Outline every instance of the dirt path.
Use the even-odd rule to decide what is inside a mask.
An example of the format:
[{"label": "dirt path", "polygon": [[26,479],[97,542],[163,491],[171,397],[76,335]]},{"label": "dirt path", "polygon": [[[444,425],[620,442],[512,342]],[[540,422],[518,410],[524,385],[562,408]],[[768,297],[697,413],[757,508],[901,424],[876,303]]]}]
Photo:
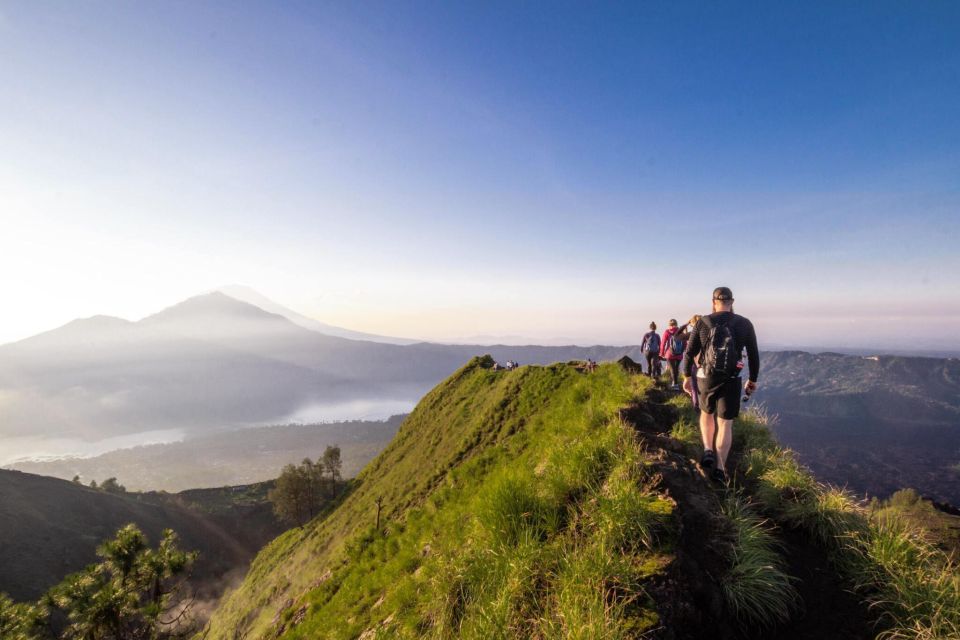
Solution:
[{"label": "dirt path", "polygon": [[800,608],[791,621],[777,629],[775,634],[770,636],[785,640],[840,638],[852,640],[866,640],[875,638],[877,631],[873,626],[873,620],[867,608],[855,594],[851,593],[830,564],[825,552],[811,542],[801,531],[779,530],[778,536],[784,545],[784,556],[788,562],[790,574],[799,579],[797,586],[801,599]]},{"label": "dirt path", "polygon": [[[659,486],[677,502],[678,526],[675,559],[665,577],[650,588],[651,594],[659,604],[663,627],[656,637],[666,640],[697,639],[725,640],[738,638],[792,640],[824,640],[834,638],[866,640],[877,636],[869,610],[839,577],[823,551],[799,531],[779,529],[775,532],[783,545],[783,552],[790,574],[797,578],[797,588],[801,599],[792,620],[774,630],[740,630],[723,600],[720,582],[728,567],[723,543],[726,521],[719,512],[723,490],[699,474],[695,461],[689,458],[682,443],[670,437],[669,432],[677,417],[677,410],[665,402],[669,396],[661,389],[652,389],[643,401],[621,411],[622,418],[637,430],[651,457]],[[740,457],[732,455],[731,463]]]}]

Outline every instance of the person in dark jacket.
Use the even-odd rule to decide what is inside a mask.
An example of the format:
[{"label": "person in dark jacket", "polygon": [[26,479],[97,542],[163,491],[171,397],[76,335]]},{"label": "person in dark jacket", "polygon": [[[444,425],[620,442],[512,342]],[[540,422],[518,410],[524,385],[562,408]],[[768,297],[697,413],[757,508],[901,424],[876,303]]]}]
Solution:
[{"label": "person in dark jacket", "polygon": [[[700,363],[698,386],[701,409],[700,424],[704,452],[700,466],[718,481],[726,481],[726,464],[732,443],[732,425],[740,410],[741,394],[744,390],[748,396],[756,391],[760,365],[756,334],[752,324],[748,319],[733,312],[733,293],[728,287],[717,287],[712,296],[713,313],[700,319],[691,335],[684,356],[684,392],[693,393],[693,368],[698,359]],[[744,348],[747,353],[749,377],[744,386],[741,376],[743,366],[742,355]]]},{"label": "person in dark jacket", "polygon": [[641,351],[644,355],[646,359],[648,367],[647,374],[652,378],[657,378],[660,374],[660,360],[659,356],[660,346],[660,338],[656,331],[657,327],[655,322],[651,322],[649,326],[650,331],[644,335],[641,345]]}]

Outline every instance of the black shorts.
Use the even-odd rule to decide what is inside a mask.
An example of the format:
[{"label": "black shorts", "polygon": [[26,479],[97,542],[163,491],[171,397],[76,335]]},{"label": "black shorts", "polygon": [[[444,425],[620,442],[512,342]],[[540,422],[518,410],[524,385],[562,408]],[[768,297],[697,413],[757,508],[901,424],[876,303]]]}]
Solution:
[{"label": "black shorts", "polygon": [[709,414],[717,414],[720,419],[732,420],[739,416],[743,382],[741,377],[735,377],[717,381],[702,378],[697,381],[700,387],[699,394],[699,399],[701,410]]}]

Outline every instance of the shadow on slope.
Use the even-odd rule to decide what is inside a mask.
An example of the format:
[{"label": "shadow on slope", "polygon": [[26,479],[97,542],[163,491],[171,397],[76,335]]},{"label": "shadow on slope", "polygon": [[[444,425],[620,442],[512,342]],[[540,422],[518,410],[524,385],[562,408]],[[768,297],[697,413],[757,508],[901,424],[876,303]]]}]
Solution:
[{"label": "shadow on slope", "polygon": [[212,499],[203,492],[193,492],[184,497],[167,494],[114,494],[96,490],[67,481],[14,471],[0,470],[0,567],[0,592],[6,592],[16,600],[34,600],[68,574],[79,570],[96,559],[95,550],[100,543],[110,538],[124,525],[135,522],[153,543],[159,542],[163,529],[172,528],[179,534],[183,548],[201,552],[194,570],[192,584],[205,597],[218,596],[227,577],[244,568],[261,546],[281,531],[268,504],[259,502],[239,511],[221,508],[218,515],[187,507],[187,502],[211,504]]}]

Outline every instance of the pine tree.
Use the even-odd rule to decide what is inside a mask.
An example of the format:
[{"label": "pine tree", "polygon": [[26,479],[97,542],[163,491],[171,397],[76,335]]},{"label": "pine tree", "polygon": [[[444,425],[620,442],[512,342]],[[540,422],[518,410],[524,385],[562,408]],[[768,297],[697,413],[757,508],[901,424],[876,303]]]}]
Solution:
[{"label": "pine tree", "polygon": [[165,636],[163,626],[181,621],[179,615],[175,621],[161,618],[170,613],[181,584],[176,578],[184,574],[196,559],[196,554],[184,552],[177,547],[177,535],[171,530],[165,530],[157,549],[150,549],[146,536],[133,524],[121,528],[114,538],[101,545],[97,551],[100,562],[66,578],[61,584],[51,590],[47,600],[49,604],[64,611],[69,622],[62,637],[89,640],[154,639]]},{"label": "pine tree", "polygon": [[37,605],[26,603],[14,603],[6,594],[0,593],[0,638],[7,640],[39,640],[45,628],[46,612],[43,608]]}]

